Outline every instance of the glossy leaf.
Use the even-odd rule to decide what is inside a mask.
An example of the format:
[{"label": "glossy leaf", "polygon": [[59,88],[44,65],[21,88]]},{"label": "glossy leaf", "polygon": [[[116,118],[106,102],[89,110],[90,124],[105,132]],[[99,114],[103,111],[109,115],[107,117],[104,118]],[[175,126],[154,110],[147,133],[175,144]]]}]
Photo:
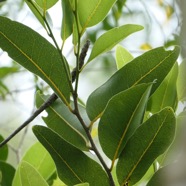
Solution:
[{"label": "glossy leaf", "polygon": [[143,120],[143,117],[145,110],[148,98],[149,97],[152,84],[141,84],[119,93],[112,97],[107,106],[100,120],[98,128],[99,140],[102,148],[105,154],[113,161],[117,159],[124,147],[126,143],[131,136],[134,132],[139,126]]},{"label": "glossy leaf", "polygon": [[13,166],[5,162],[1,161],[0,162],[0,185],[3,186],[10,186],[12,185],[12,181],[15,173],[15,169],[12,167]]},{"label": "glossy leaf", "polygon": [[179,67],[179,71],[177,84],[178,92],[178,100],[185,101],[186,99],[186,87],[185,85],[186,75],[185,71],[186,73],[186,59],[184,60],[183,60]]},{"label": "glossy leaf", "polygon": [[157,80],[155,84],[153,85],[152,89],[151,94],[156,90],[173,66],[179,54],[180,49],[176,45],[175,50],[167,51],[162,47],[151,50],[136,58],[116,72],[109,80],[100,87],[93,92],[89,97],[87,101],[87,112],[91,120],[100,117],[104,109],[108,102],[112,97],[118,93],[136,85],[142,83],[148,83]]},{"label": "glossy leaf", "polygon": [[78,14],[81,26],[82,26],[82,33],[88,27],[94,26],[95,25],[102,21],[104,19],[111,8],[116,1],[117,0],[85,0],[78,0],[78,6],[77,4],[78,10]]},{"label": "glossy leaf", "polygon": [[[23,161],[28,163],[46,180],[48,180],[52,175],[55,171],[56,170],[55,165],[50,155],[42,145],[38,142],[36,143],[30,147],[22,159],[21,163]],[[20,165],[19,165],[16,171],[15,178],[14,176],[13,185],[11,186],[22,186],[22,183],[19,181],[21,180],[20,175]]]},{"label": "glossy leaf", "polygon": [[[6,161],[8,156],[8,148],[7,144],[5,145],[4,146],[0,148],[0,162],[1,160]],[[0,141],[1,143],[4,139],[0,134]]]},{"label": "glossy leaf", "polygon": [[62,0],[62,8],[63,12],[61,13],[63,13],[61,33],[61,37],[63,41],[63,42],[72,34],[73,30],[73,21],[74,19],[72,11],[69,0]]},{"label": "glossy leaf", "polygon": [[178,100],[177,99],[177,87],[176,87],[178,72],[178,64],[176,63],[173,68],[169,73],[167,76],[156,91],[152,96],[149,101],[148,104],[148,110],[153,113],[159,112],[159,111],[168,106],[172,107],[175,111],[176,109]]},{"label": "glossy leaf", "polygon": [[123,66],[129,62],[134,59],[133,57],[128,50],[127,50],[120,45],[118,45],[116,49],[116,61],[117,69],[121,69]]},{"label": "glossy leaf", "polygon": [[[28,27],[20,23],[12,21],[4,17],[0,17],[0,46],[4,51],[8,52],[9,56],[24,67],[35,74],[39,76],[48,83],[51,87],[62,100],[67,104],[69,103],[70,92],[70,88],[68,80],[68,75],[66,74],[65,65],[66,61],[62,60],[56,48],[45,39],[37,33]],[[15,32],[18,35],[15,38]]]},{"label": "glossy leaf", "polygon": [[59,135],[48,128],[41,126],[34,126],[33,129],[34,134],[35,134],[38,139],[48,151],[50,153],[54,160],[57,168],[59,178],[66,184],[69,185],[73,185],[87,182],[92,186],[102,185],[107,186],[109,185],[107,176],[106,175],[101,166],[96,162],[87,156],[81,151],[75,147],[71,145],[61,138]]},{"label": "glossy leaf", "polygon": [[96,41],[94,45],[89,58],[88,61],[89,62],[99,55],[110,50],[111,49],[117,44],[125,38],[135,32],[139,31],[143,29],[143,27],[139,25],[135,25],[129,24],[128,25],[124,25],[119,27],[114,28],[108,31],[99,37]]},{"label": "glossy leaf", "polygon": [[20,175],[20,179],[21,185],[28,186],[37,186],[35,185],[42,186],[48,186],[47,182],[44,179],[34,167],[28,163],[23,161],[20,166],[20,171],[19,169]]},{"label": "glossy leaf", "polygon": [[[73,145],[81,149],[82,150],[88,150],[86,137],[86,134],[81,124],[75,115],[73,115],[62,101],[58,100],[56,100],[51,106],[46,109],[48,116],[43,118],[48,127],[60,135],[60,136]],[[46,101],[49,96],[45,96],[41,95],[38,92],[36,99],[36,103],[38,108]],[[86,123],[90,123],[90,122],[86,116],[86,113],[84,108],[80,106],[81,114],[82,112],[82,117],[85,116],[84,118]]]},{"label": "glossy leaf", "polygon": [[130,139],[128,141],[125,147],[122,152],[120,157],[116,168],[118,180],[121,186],[128,182],[131,186],[132,185],[139,181],[146,172],[150,166],[158,156],[162,154],[169,146],[172,142],[175,134],[175,117],[173,112],[171,108],[166,108],[158,113],[154,115],[137,129]]},{"label": "glossy leaf", "polygon": [[59,0],[35,0],[35,1],[42,9],[46,10],[50,8],[55,5],[58,1]]}]

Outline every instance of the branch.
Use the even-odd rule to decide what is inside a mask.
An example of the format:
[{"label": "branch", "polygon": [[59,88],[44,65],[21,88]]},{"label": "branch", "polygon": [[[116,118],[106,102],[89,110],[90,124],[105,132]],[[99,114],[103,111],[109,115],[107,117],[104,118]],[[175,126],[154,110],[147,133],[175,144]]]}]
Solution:
[{"label": "branch", "polygon": [[0,144],[0,148],[4,146],[6,144],[18,133],[32,121],[43,111],[47,108],[58,98],[56,94],[54,92],[48,99],[47,101],[42,104],[40,108],[35,111],[24,123],[20,126],[11,134],[3,141]]},{"label": "branch", "polygon": [[[106,172],[108,176],[110,183],[111,186],[115,186],[115,184],[111,173],[110,170],[106,164],[103,158],[99,152],[96,146],[90,133],[89,129],[84,122],[84,121],[81,116],[79,112],[78,108],[76,105],[76,110],[75,108],[74,113],[81,123],[86,133],[92,147],[92,149],[97,156],[102,165]],[[76,104],[77,105],[77,101]]]}]

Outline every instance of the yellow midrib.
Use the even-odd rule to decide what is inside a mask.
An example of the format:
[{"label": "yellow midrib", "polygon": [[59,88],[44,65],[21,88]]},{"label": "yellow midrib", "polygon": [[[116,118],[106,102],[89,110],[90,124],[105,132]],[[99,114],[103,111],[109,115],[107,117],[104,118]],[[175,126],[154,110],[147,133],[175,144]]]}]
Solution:
[{"label": "yellow midrib", "polygon": [[124,137],[125,137],[131,122],[133,119],[137,110],[138,109],[141,102],[143,98],[145,93],[147,92],[145,91],[136,107],[131,116],[123,133],[122,136],[119,141],[117,148],[115,152],[114,157],[112,161],[112,167],[114,164],[115,160],[116,160],[121,146],[123,142]]},{"label": "yellow midrib", "polygon": [[[143,79],[153,71],[157,68],[168,58],[175,52],[173,51],[167,56],[159,63],[153,68],[150,70],[140,78],[138,79],[140,80],[138,80],[132,85],[129,87],[131,88],[136,85]],[[99,114],[94,118],[98,118],[99,115],[100,117],[100,112]]]},{"label": "yellow midrib", "polygon": [[41,74],[43,74],[45,78],[49,81],[58,93],[59,95],[65,103],[67,106],[68,104],[68,102],[65,97],[62,93],[58,88],[55,83],[51,80],[38,64],[33,61],[32,58],[31,58],[18,47],[13,41],[8,38],[10,37],[7,37],[4,33],[0,31],[0,34],[9,42],[24,56],[41,72]]},{"label": "yellow midrib", "polygon": [[84,33],[84,31],[89,23],[91,19],[94,15],[99,7],[100,3],[101,5],[101,0],[99,0],[95,7],[90,14],[85,22],[83,27],[81,33]]},{"label": "yellow midrib", "polygon": [[64,163],[69,169],[76,178],[82,183],[83,183],[83,179],[82,181],[81,179],[75,172],[71,167],[63,158],[58,152],[52,145],[53,144],[50,144],[46,138],[40,133],[38,132],[40,135],[46,142],[53,150]]},{"label": "yellow midrib", "polygon": [[141,155],[139,159],[133,167],[131,171],[129,172],[127,177],[126,178],[123,182],[122,184],[123,186],[126,182],[127,181],[129,180],[132,174],[140,162],[141,160],[144,156],[148,150],[151,146],[154,141],[154,140],[163,126],[164,123],[167,117],[167,115],[164,120],[163,120],[161,125],[159,127],[157,131],[154,135],[154,136],[147,147],[146,148]]}]

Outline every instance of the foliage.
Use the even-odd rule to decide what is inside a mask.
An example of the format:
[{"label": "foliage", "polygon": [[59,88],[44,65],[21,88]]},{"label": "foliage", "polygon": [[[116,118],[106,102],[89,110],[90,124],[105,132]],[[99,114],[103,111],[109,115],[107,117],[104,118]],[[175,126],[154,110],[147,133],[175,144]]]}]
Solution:
[{"label": "foliage", "polygon": [[[47,10],[54,5],[57,1],[24,0],[46,31],[54,43],[52,44],[45,38],[29,27],[0,15],[0,46],[11,58],[29,71],[43,79],[51,88],[58,98],[54,103],[49,101],[50,95],[44,95],[39,91],[36,96],[36,105],[39,111],[43,104],[47,103],[45,108],[48,115],[42,118],[46,126],[33,125],[33,132],[39,141],[30,148],[22,159],[16,170],[6,162],[8,154],[7,144],[0,149],[0,184],[4,186],[7,184],[16,186],[27,185],[33,186],[38,185],[86,185],[95,186],[120,185],[124,186],[134,185],[141,180],[150,167],[158,162],[161,168],[157,173],[151,172],[152,177],[148,185],[155,182],[162,170],[164,165],[160,157],[164,156],[165,161],[167,157],[167,150],[173,142],[176,131],[176,109],[179,101],[185,101],[185,91],[182,84],[185,74],[181,67],[186,65],[183,63],[178,67],[177,59],[181,49],[177,46],[170,50],[163,47],[154,48],[134,58],[127,49],[118,44],[116,51],[116,62],[118,69],[106,82],[91,93],[85,105],[79,100],[78,94],[79,76],[88,63],[93,63],[100,55],[109,51],[121,41],[130,35],[143,29],[142,25],[128,24],[113,28],[103,33],[95,42],[86,63],[84,64],[86,54],[89,49],[89,41],[81,48],[87,28],[97,25],[104,20],[110,10],[116,5],[118,14],[114,13],[117,21],[121,12],[120,6],[124,6],[125,2],[118,1],[94,0],[62,0],[63,19],[61,29],[61,37],[63,41],[59,47],[49,23]],[[70,63],[62,53],[62,49],[66,47],[65,40],[71,35],[76,61],[76,67],[70,72]],[[2,68],[0,72],[0,79],[8,74],[18,70],[15,68]],[[98,143],[96,142],[93,130],[97,130]],[[0,136],[2,142],[4,137]]]}]

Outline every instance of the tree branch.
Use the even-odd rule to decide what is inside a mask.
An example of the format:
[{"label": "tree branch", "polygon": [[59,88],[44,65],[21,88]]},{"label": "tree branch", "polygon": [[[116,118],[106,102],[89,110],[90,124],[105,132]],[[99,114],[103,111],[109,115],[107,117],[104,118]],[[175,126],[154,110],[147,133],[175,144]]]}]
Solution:
[{"label": "tree branch", "polygon": [[24,123],[20,126],[10,135],[3,141],[0,144],[0,148],[4,146],[6,144],[18,133],[32,121],[43,111],[51,105],[58,97],[54,92],[48,99],[48,100],[41,105],[40,108],[35,111]]}]

